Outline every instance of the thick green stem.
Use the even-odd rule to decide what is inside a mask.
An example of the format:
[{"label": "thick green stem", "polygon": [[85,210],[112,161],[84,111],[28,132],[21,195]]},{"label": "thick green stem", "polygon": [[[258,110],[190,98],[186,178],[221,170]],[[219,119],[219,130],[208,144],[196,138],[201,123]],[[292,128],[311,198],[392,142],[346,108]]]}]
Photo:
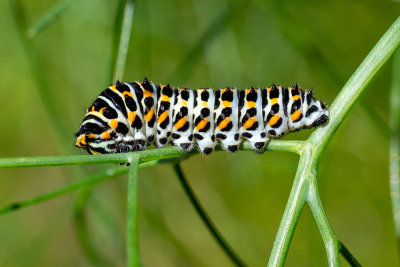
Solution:
[{"label": "thick green stem", "polygon": [[[136,154],[140,157],[140,163],[156,160],[170,159],[188,155],[188,153],[175,146],[170,146],[164,148],[154,149],[150,149],[142,151],[123,153],[92,155],[82,155],[60,156],[34,157],[4,158],[0,158],[0,168],[27,167],[51,166],[74,165],[96,164],[107,163],[127,163],[132,156]],[[265,148],[264,151],[281,151],[297,153],[301,150],[304,142],[300,141],[271,140]],[[241,146],[241,150],[248,151],[253,151],[253,149],[248,142],[244,142]],[[199,153],[197,149],[190,153]]]},{"label": "thick green stem", "polygon": [[139,156],[134,154],[130,161],[130,166],[128,182],[127,211],[127,267],[137,267],[141,266],[139,253],[138,234],[138,206],[137,202],[138,186],[138,178]]},{"label": "thick green stem", "polygon": [[210,218],[201,205],[193,190],[187,180],[182,170],[179,162],[176,162],[173,166],[175,171],[182,186],[191,203],[207,228],[210,232],[216,241],[220,246],[232,262],[237,266],[246,266],[239,256],[234,251],[230,246],[211,220]]},{"label": "thick green stem", "polygon": [[308,140],[311,144],[316,144],[318,155],[320,154],[326,145],[332,138],[334,134],[361,94],[372,79],[394,52],[400,44],[400,16],[382,37],[350,78],[332,104],[330,108],[330,118],[328,124],[324,127],[320,127],[313,132]]}]

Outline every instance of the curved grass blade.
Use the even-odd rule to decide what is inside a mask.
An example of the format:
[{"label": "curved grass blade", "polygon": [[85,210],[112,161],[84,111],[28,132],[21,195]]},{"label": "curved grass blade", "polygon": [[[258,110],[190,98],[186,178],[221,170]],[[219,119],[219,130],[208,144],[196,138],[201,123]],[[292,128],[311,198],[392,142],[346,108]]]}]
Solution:
[{"label": "curved grass blade", "polygon": [[41,61],[38,55],[31,39],[27,38],[26,34],[27,26],[27,21],[24,8],[20,0],[10,0],[11,11],[19,38],[28,64],[29,70],[36,85],[40,97],[47,111],[47,114],[55,131],[62,140],[64,144],[69,144],[71,140],[67,127],[59,118],[63,117],[58,108],[57,103],[52,97],[51,91],[46,78],[41,67]]},{"label": "curved grass blade", "polygon": [[344,245],[341,241],[339,246],[340,252],[342,255],[350,265],[350,266],[355,267],[361,267],[361,265],[357,260],[351,253]]},{"label": "curved grass blade", "polygon": [[113,266],[99,251],[93,243],[92,239],[90,237],[87,220],[85,216],[85,208],[89,198],[93,191],[91,187],[86,187],[76,200],[75,202],[74,215],[74,222],[77,236],[82,249],[90,261],[97,266]]},{"label": "curved grass blade", "polygon": [[246,266],[243,261],[232,248],[227,242],[220,232],[218,230],[204,209],[201,205],[200,202],[194,192],[187,180],[182,170],[179,162],[176,162],[173,166],[181,185],[183,189],[197,213],[215,240],[232,262],[237,266]]},{"label": "curved grass blade", "polygon": [[108,73],[107,83],[113,82],[119,79],[123,79],[123,77],[130,40],[132,32],[133,19],[134,13],[134,0],[120,0],[114,23],[113,40],[112,38],[111,54]]},{"label": "curved grass blade", "polygon": [[75,0],[62,0],[57,3],[36,22],[30,27],[28,29],[26,32],[27,37],[32,39],[54,23],[57,19],[59,19]]},{"label": "curved grass blade", "polygon": [[394,224],[397,237],[398,249],[398,255],[400,258],[400,145],[399,141],[400,119],[400,52],[397,52],[395,58],[393,66],[391,91],[390,98],[390,143],[389,152],[390,186],[391,197],[393,216]]},{"label": "curved grass blade", "polygon": [[169,81],[170,80],[176,79],[178,76],[182,82],[187,79],[193,68],[195,64],[201,55],[204,49],[208,47],[209,45],[228,24],[230,20],[237,16],[239,13],[243,13],[243,10],[247,7],[250,2],[249,0],[242,0],[230,8],[220,13],[215,19],[199,39],[189,51],[178,64],[176,68],[170,77]]}]

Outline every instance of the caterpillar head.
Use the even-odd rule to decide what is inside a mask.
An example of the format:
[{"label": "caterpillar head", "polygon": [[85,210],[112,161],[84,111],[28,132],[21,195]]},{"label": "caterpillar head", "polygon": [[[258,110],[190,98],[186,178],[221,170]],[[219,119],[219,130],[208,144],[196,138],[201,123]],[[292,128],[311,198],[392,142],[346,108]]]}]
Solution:
[{"label": "caterpillar head", "polygon": [[304,106],[306,107],[305,114],[305,120],[304,124],[307,128],[320,126],[325,124],[328,120],[329,115],[329,111],[327,106],[325,103],[318,100],[314,99],[313,94],[313,90],[310,90],[306,92],[306,99],[307,105]]},{"label": "caterpillar head", "polygon": [[117,141],[117,136],[115,132],[106,129],[100,125],[96,123],[86,119],[86,116],[83,122],[80,127],[79,131],[74,135],[77,137],[75,147],[81,148],[85,150],[90,154],[97,154],[114,153]]}]

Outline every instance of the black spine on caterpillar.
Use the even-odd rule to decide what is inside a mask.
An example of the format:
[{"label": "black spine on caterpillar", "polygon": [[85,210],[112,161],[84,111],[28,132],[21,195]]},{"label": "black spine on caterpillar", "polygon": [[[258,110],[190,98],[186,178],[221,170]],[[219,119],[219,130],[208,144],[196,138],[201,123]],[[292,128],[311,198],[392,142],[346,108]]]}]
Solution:
[{"label": "black spine on caterpillar", "polygon": [[184,150],[191,151],[196,143],[204,154],[211,153],[219,141],[225,150],[236,151],[243,139],[247,139],[255,150],[261,150],[270,138],[279,138],[290,132],[322,125],[327,122],[329,114],[326,104],[313,98],[313,90],[302,91],[296,83],[293,87],[285,88],[274,85],[266,89],[251,88],[240,91],[229,87],[216,90],[208,88],[193,90],[185,88],[174,88],[169,85],[155,85],[146,79],[142,82],[122,83],[118,81],[103,91],[88,109],[77,134],[76,146],[84,149],[91,154],[115,153],[142,150],[152,143],[157,147],[163,147],[170,143],[174,144]]}]

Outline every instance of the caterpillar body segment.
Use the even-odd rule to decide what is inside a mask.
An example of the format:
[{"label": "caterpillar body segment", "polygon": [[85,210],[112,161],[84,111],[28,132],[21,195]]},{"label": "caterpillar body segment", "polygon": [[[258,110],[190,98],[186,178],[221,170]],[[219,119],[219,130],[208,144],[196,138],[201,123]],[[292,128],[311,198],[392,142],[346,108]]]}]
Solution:
[{"label": "caterpillar body segment", "polygon": [[172,125],[172,121],[173,109],[175,102],[175,97],[176,93],[175,90],[168,85],[159,85],[159,91],[158,95],[159,95],[157,106],[157,118],[156,125],[157,123],[156,146],[159,147],[163,147],[172,141],[171,133]]},{"label": "caterpillar body segment", "polygon": [[216,139],[219,140],[223,148],[232,152],[237,151],[240,143],[241,143],[241,139],[239,131],[239,123],[238,119],[239,115],[238,98],[238,94],[236,89],[230,87],[221,89],[215,91],[215,104],[214,108],[215,124],[214,131]]},{"label": "caterpillar body segment", "polygon": [[283,136],[289,132],[288,123],[289,118],[287,109],[288,107],[288,89],[280,86],[273,85],[265,90],[265,107],[263,108],[264,114],[265,129],[269,137],[274,138],[279,138]]},{"label": "caterpillar body segment", "polygon": [[265,145],[268,139],[265,129],[263,114],[263,104],[262,91],[258,88],[249,88],[240,92],[240,99],[239,103],[240,113],[240,123],[239,121],[240,128],[240,135],[244,138],[248,140],[254,149],[258,150],[262,149]]},{"label": "caterpillar body segment", "polygon": [[186,88],[176,89],[175,102],[173,112],[173,119],[172,134],[173,144],[178,146],[185,150],[189,151],[193,149],[194,145],[193,136],[193,126],[192,128],[193,120],[193,110],[194,100],[193,91]]},{"label": "caterpillar body segment", "polygon": [[208,88],[204,88],[193,91],[195,95],[194,98],[193,123],[193,137],[199,148],[204,154],[210,154],[214,149],[217,142],[216,141],[214,133],[214,112],[215,98],[214,91]]},{"label": "caterpillar body segment", "polygon": [[250,88],[242,90],[227,87],[222,89],[214,90],[207,88],[192,90],[185,88],[174,88],[169,85],[155,85],[146,79],[142,82],[122,83],[118,81],[101,92],[91,106],[86,109],[86,114],[76,136],[76,146],[84,149],[91,154],[115,153],[142,150],[153,144],[157,147],[163,147],[171,143],[189,152],[197,144],[204,154],[210,154],[219,141],[225,150],[236,151],[243,139],[247,139],[255,150],[261,150],[270,138],[279,138],[290,132],[322,125],[327,122],[329,114],[326,104],[314,99],[312,90],[302,91],[297,84],[292,87],[286,88],[274,85],[265,89],[255,88]]}]

